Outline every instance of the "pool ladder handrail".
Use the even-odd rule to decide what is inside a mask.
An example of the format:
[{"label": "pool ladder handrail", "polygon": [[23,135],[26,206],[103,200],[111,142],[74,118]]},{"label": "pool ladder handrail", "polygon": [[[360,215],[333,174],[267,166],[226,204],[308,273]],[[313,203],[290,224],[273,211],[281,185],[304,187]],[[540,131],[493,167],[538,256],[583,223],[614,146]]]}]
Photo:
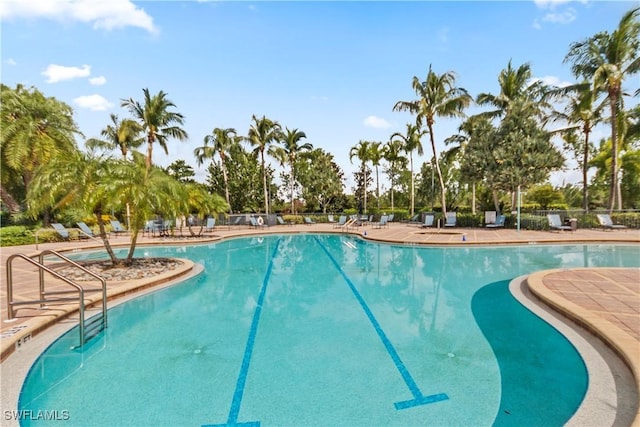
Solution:
[{"label": "pool ladder handrail", "polygon": [[[37,255],[38,261],[34,259],[36,255],[30,257],[20,253],[11,255],[6,262],[7,271],[6,275],[7,281],[7,297],[8,319],[14,319],[14,306],[20,305],[39,304],[42,308],[46,303],[55,302],[72,301],[79,300],[79,319],[80,347],[84,346],[87,341],[101,331],[107,328],[107,302],[106,279],[57,252],[53,250],[46,250]],[[37,267],[39,272],[39,300],[13,301],[13,287],[12,260],[20,258]],[[54,255],[69,264],[79,269],[100,281],[102,285],[101,289],[85,289],[81,285],[46,266],[44,262],[44,255]],[[85,323],[85,292],[97,292],[102,290],[102,314],[89,322]],[[44,276],[45,271],[76,289],[73,290],[46,292]],[[57,295],[77,293],[79,297],[66,297],[48,298],[49,295]]]}]

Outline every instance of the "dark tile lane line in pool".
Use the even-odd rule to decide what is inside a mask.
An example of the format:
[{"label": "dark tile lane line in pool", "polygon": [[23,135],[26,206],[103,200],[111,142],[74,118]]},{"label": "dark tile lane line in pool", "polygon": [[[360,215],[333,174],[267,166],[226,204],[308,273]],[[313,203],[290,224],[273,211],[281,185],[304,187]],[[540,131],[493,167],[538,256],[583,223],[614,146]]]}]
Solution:
[{"label": "dark tile lane line in pool", "polygon": [[226,424],[204,424],[203,427],[208,427],[228,425],[255,426],[260,426],[260,421],[238,423],[238,417],[242,400],[253,349],[257,332],[260,317],[268,284],[270,279],[273,267],[273,261],[277,254],[281,239],[278,239],[272,253],[264,279],[255,310],[241,366],[227,422]]},{"label": "dark tile lane line in pool", "polygon": [[384,345],[391,358],[413,396],[413,399],[397,402],[394,405],[397,410],[405,409],[413,407],[437,402],[449,399],[446,393],[442,393],[425,396],[421,391],[395,349],[361,295],[353,283],[346,274],[339,264],[322,243],[316,235],[314,238],[339,272],[348,285],[364,311]]}]

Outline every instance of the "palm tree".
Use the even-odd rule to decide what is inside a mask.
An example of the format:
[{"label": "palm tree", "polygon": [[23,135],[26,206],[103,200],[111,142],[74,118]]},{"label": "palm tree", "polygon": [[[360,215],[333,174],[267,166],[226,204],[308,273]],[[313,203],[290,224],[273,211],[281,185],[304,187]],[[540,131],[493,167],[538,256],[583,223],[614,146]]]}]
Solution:
[{"label": "palm tree", "polygon": [[591,81],[594,91],[601,91],[606,93],[610,110],[612,163],[611,172],[609,207],[610,212],[614,210],[617,186],[617,176],[618,172],[617,163],[618,134],[617,129],[618,122],[617,117],[618,112],[623,109],[623,84],[625,77],[632,75],[640,71],[640,63],[638,55],[640,47],[640,23],[637,18],[640,13],[640,7],[636,7],[624,14],[617,28],[610,34],[605,31],[579,42],[572,43],[563,61],[572,63],[572,71],[575,76],[581,76]]},{"label": "palm tree", "polygon": [[126,107],[130,112],[140,123],[146,135],[146,139],[148,146],[146,160],[146,169],[149,173],[152,164],[153,144],[157,142],[163,149],[166,155],[168,153],[167,142],[169,138],[175,138],[181,141],[187,140],[188,136],[187,132],[179,126],[184,124],[184,118],[182,114],[168,110],[176,105],[168,99],[166,93],[162,91],[155,95],[150,95],[148,88],[143,89],[144,99],[142,104],[130,98],[121,102],[121,106]]},{"label": "palm tree", "polygon": [[[592,88],[589,82],[580,83],[550,91],[549,95],[559,95],[567,102],[563,111],[552,111],[548,119],[555,121],[560,120],[566,122],[568,126],[553,132],[561,132],[567,145],[577,153],[581,151],[582,155],[582,159],[581,163],[583,187],[582,191],[583,195],[583,209],[587,212],[589,208],[588,197],[588,179],[587,174],[589,167],[589,154],[591,147],[589,137],[596,124],[600,122],[603,104],[595,105],[595,101],[597,94]],[[578,128],[580,129],[584,137],[583,139],[578,138],[573,132]]]},{"label": "palm tree", "polygon": [[465,89],[455,87],[455,75],[451,72],[446,72],[440,75],[432,71],[431,64],[425,80],[421,82],[415,75],[412,82],[412,86],[419,98],[412,101],[398,101],[393,108],[394,111],[408,111],[416,115],[416,123],[420,128],[425,122],[430,138],[434,161],[440,184],[442,209],[443,214],[446,218],[446,189],[439,163],[435,143],[433,127],[436,117],[464,117],[463,110],[471,104],[472,99]]},{"label": "palm tree", "polygon": [[490,118],[499,117],[503,117],[510,111],[511,107],[515,101],[519,101],[526,100],[533,103],[538,106],[540,111],[547,104],[542,101],[546,88],[542,81],[533,79],[533,75],[530,65],[527,63],[521,65],[516,69],[514,69],[510,60],[506,68],[501,71],[498,77],[498,81],[500,89],[500,93],[497,96],[489,93],[480,93],[476,98],[477,105],[490,105],[497,109],[479,114]]},{"label": "palm tree", "polygon": [[306,134],[303,132],[296,129],[291,130],[286,127],[286,131],[281,136],[280,142],[283,147],[278,147],[281,154],[275,157],[280,157],[288,163],[290,168],[291,213],[295,215],[296,211],[295,212],[294,192],[296,180],[295,169],[295,164],[299,153],[306,151],[311,151],[314,146],[310,143],[299,144],[302,138],[306,138]]},{"label": "palm tree", "polygon": [[[447,163],[449,163],[457,158],[460,159],[464,159],[467,147],[470,141],[475,135],[476,123],[484,119],[475,115],[465,120],[458,128],[459,133],[451,136],[445,139],[445,145],[456,144],[442,154],[444,158],[448,160]],[[466,176],[463,172],[462,176],[465,178],[471,178],[472,184],[472,214],[476,214],[476,182],[477,176]],[[494,189],[494,201],[498,202],[495,190]],[[499,215],[499,206],[496,202],[496,209]]]},{"label": "palm tree", "polygon": [[104,140],[93,138],[88,139],[84,144],[90,149],[99,148],[109,150],[120,150],[123,158],[126,158],[130,150],[140,147],[144,143],[144,139],[141,135],[143,129],[139,122],[131,119],[125,119],[120,121],[117,115],[112,113],[110,116],[112,123],[106,127],[101,131],[101,136],[105,138]]},{"label": "palm tree", "polygon": [[196,157],[198,165],[202,165],[205,159],[212,159],[217,155],[220,159],[220,164],[223,176],[225,187],[225,198],[231,213],[232,211],[230,202],[229,185],[226,167],[226,160],[231,151],[234,146],[238,145],[241,139],[234,128],[214,128],[212,134],[204,136],[204,145],[195,149],[194,154]]},{"label": "palm tree", "polygon": [[117,198],[117,194],[109,191],[112,184],[113,170],[117,161],[98,157],[77,150],[65,156],[58,156],[39,168],[27,196],[29,204],[29,213],[34,217],[48,209],[56,209],[68,207],[76,207],[82,209],[95,216],[99,229],[99,235],[114,266],[119,263],[110,243],[103,218],[104,213],[115,206],[111,203]]},{"label": "palm tree", "polygon": [[352,147],[349,154],[351,162],[355,156],[361,161],[361,171],[363,175],[363,194],[364,213],[368,212],[367,211],[367,184],[366,163],[369,159],[370,149],[370,142],[360,140],[357,145]]},{"label": "palm tree", "polygon": [[402,155],[404,148],[402,141],[390,139],[385,146],[383,150],[383,157],[389,164],[388,173],[391,185],[391,210],[394,211],[394,191],[396,183],[396,178],[398,174],[398,170],[402,168],[406,168],[407,158]]},{"label": "palm tree", "polygon": [[254,114],[252,117],[253,122],[250,127],[246,140],[254,147],[254,153],[259,154],[261,162],[261,167],[263,178],[263,185],[265,209],[265,213],[269,215],[269,201],[267,185],[267,175],[265,163],[265,153],[272,143],[280,139],[281,131],[281,127],[279,123],[269,119],[264,116],[259,120]]},{"label": "palm tree", "polygon": [[376,174],[376,189],[377,205],[378,211],[380,208],[380,196],[379,177],[379,173],[378,169],[381,161],[383,158],[384,153],[381,142],[371,142],[369,148],[369,152],[368,157],[372,164],[375,168]]},{"label": "palm tree", "polygon": [[390,136],[391,143],[399,142],[403,148],[403,151],[409,155],[411,179],[410,212],[412,217],[414,215],[415,199],[415,180],[413,162],[413,153],[415,150],[419,156],[423,155],[424,151],[421,143],[421,139],[426,132],[420,130],[420,127],[416,124],[406,123],[406,133],[404,134],[397,132]]},{"label": "palm tree", "polygon": [[[52,97],[45,97],[41,92],[34,88],[26,89],[23,85],[18,85],[15,90],[2,84],[2,109],[0,115],[0,151],[2,158],[2,180],[3,184],[9,180],[8,171],[14,177],[14,181],[20,180],[25,193],[28,191],[36,169],[40,166],[46,164],[59,156],[67,156],[76,151],[75,135],[82,135],[73,119],[73,110],[66,104]],[[11,200],[8,191],[2,187],[3,200]],[[15,199],[11,204],[15,208],[17,203]]]}]

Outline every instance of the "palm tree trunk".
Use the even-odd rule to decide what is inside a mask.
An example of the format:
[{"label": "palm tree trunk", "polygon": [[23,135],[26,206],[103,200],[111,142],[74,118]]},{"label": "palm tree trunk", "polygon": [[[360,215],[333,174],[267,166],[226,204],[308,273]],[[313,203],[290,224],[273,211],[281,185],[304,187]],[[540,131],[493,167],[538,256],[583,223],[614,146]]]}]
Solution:
[{"label": "palm tree trunk", "polygon": [[476,215],[476,189],[475,180],[472,184],[472,214]]},{"label": "palm tree trunk", "polygon": [[134,254],[137,241],[138,233],[139,235],[138,227],[134,227],[132,231],[130,247],[125,263],[128,267],[132,264],[133,260],[133,256]]},{"label": "palm tree trunk", "polygon": [[589,131],[585,124],[585,144],[583,154],[582,170],[583,188],[583,208],[585,213],[589,211],[588,194],[588,179],[587,175],[588,171],[588,167],[589,143]]},{"label": "palm tree trunk", "polygon": [[414,181],[413,162],[412,153],[410,153],[410,162],[411,182],[410,209],[412,218],[414,215]]},{"label": "palm tree trunk", "polygon": [[114,252],[110,244],[107,234],[106,230],[105,225],[102,219],[102,209],[98,209],[95,213],[97,220],[99,228],[99,234],[102,240],[113,266],[117,265],[119,261]]},{"label": "palm tree trunk", "polygon": [[221,157],[221,167],[223,175],[223,177],[225,185],[225,193],[226,201],[229,207],[229,212],[233,214],[233,211],[231,207],[230,200],[229,188],[228,179],[225,162],[224,163],[224,158]]},{"label": "palm tree trunk", "polygon": [[378,210],[380,210],[380,199],[379,180],[379,172],[377,164],[376,167],[376,188],[377,206]]},{"label": "palm tree trunk", "polygon": [[294,178],[293,163],[291,166],[290,181],[291,179],[291,212],[294,216],[295,215],[295,211],[294,192]]},{"label": "palm tree trunk", "polygon": [[265,214],[269,215],[269,204],[267,186],[266,171],[264,157],[264,151],[261,151],[261,160],[263,179],[263,189],[264,193],[265,209]]},{"label": "palm tree trunk", "polygon": [[7,207],[11,213],[16,213],[20,211],[20,205],[15,199],[6,189],[1,183],[0,186],[0,197],[2,201]]},{"label": "palm tree trunk", "polygon": [[366,215],[367,211],[367,178],[366,169],[366,165],[363,161],[363,174],[364,180],[363,184],[364,200],[364,212]]},{"label": "palm tree trunk", "polygon": [[494,202],[494,206],[497,213],[497,214],[501,214],[499,200],[497,190],[493,189],[492,190],[492,194]]},{"label": "palm tree trunk", "polygon": [[147,152],[147,156],[145,160],[147,173],[150,171],[152,163],[152,157],[153,143],[151,139],[151,137],[149,137],[148,144]]},{"label": "palm tree trunk", "polygon": [[446,209],[446,191],[443,179],[438,160],[435,144],[432,127],[431,123],[428,124],[430,136],[430,140],[434,157],[434,160],[439,180],[441,190],[441,194],[442,212],[445,219],[447,212]]},{"label": "palm tree trunk", "polygon": [[611,153],[612,157],[611,164],[611,181],[609,207],[609,214],[611,214],[615,206],[615,202],[617,189],[617,131],[616,127],[617,123],[617,92],[613,89],[609,91],[611,114]]},{"label": "palm tree trunk", "polygon": [[394,183],[392,179],[390,195],[391,197],[391,207],[392,213],[394,210]]}]

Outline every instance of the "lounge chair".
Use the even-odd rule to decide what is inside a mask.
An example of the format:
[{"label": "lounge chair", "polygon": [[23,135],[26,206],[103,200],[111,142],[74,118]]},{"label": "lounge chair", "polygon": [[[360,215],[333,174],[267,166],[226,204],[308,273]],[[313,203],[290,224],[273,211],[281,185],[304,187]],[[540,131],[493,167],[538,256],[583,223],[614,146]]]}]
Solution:
[{"label": "lounge chair", "polygon": [[609,214],[599,214],[595,215],[597,216],[599,223],[601,227],[606,230],[620,229],[624,229],[628,228],[624,225],[620,224],[614,224]]},{"label": "lounge chair", "polygon": [[294,225],[294,222],[292,221],[286,221],[280,216],[276,216],[276,219],[278,223],[278,225],[286,225],[290,226]]},{"label": "lounge chair", "polygon": [[559,214],[548,214],[547,216],[550,229],[552,230],[563,231],[573,231],[572,227],[567,225],[563,225]]},{"label": "lounge chair", "polygon": [[80,231],[79,236],[81,238],[95,238],[93,231],[89,228],[85,222],[77,222]]},{"label": "lounge chair", "polygon": [[351,216],[349,220],[345,222],[346,223],[340,227],[343,228],[346,230],[347,230],[351,227],[355,228],[356,227],[360,225],[359,221],[357,216]]},{"label": "lounge chair", "polygon": [[394,218],[394,214],[389,214],[388,217],[388,222],[392,222]]},{"label": "lounge chair", "polygon": [[388,217],[387,215],[383,215],[378,223],[374,223],[374,228],[379,228],[388,227]]},{"label": "lounge chair", "polygon": [[264,223],[262,217],[256,217],[252,216],[250,217],[249,218],[250,222],[250,226],[254,228],[259,228],[268,227],[268,225]]},{"label": "lounge chair", "polygon": [[447,212],[446,214],[446,218],[445,227],[454,227],[456,226],[457,216],[456,212]]},{"label": "lounge chair", "polygon": [[334,228],[339,228],[345,225],[347,219],[346,215],[341,215],[339,218],[338,223],[337,221],[334,225]]},{"label": "lounge chair", "polygon": [[504,227],[506,218],[505,215],[498,215],[494,223],[490,223],[486,224],[486,227],[489,228],[495,228]]},{"label": "lounge chair", "polygon": [[334,219],[334,215],[330,214],[328,216],[328,222],[331,223],[336,223],[336,220]]},{"label": "lounge chair", "polygon": [[424,221],[421,225],[421,227],[425,228],[432,227],[434,222],[434,215],[430,214],[427,214],[425,217]]},{"label": "lounge chair", "polygon": [[118,220],[111,220],[110,223],[112,227],[112,233],[116,233],[116,235],[120,234],[121,233],[126,233],[126,231],[122,226]]},{"label": "lounge chair", "polygon": [[241,225],[243,218],[243,216],[239,216],[233,221],[232,225],[237,226]]},{"label": "lounge chair", "polygon": [[311,217],[306,217],[305,215],[304,219],[304,223],[307,225],[312,225],[317,223],[309,218]]},{"label": "lounge chair", "polygon": [[211,217],[210,216],[207,220],[206,224],[205,229],[206,232],[210,232],[214,230],[215,226],[216,219]]},{"label": "lounge chair", "polygon": [[417,214],[412,217],[411,218],[411,219],[406,222],[409,224],[422,224],[422,221],[420,221],[420,214]]},{"label": "lounge chair", "polygon": [[51,223],[51,225],[55,230],[58,234],[61,237],[65,240],[70,240],[71,237],[69,232],[62,224],[58,223]]}]

